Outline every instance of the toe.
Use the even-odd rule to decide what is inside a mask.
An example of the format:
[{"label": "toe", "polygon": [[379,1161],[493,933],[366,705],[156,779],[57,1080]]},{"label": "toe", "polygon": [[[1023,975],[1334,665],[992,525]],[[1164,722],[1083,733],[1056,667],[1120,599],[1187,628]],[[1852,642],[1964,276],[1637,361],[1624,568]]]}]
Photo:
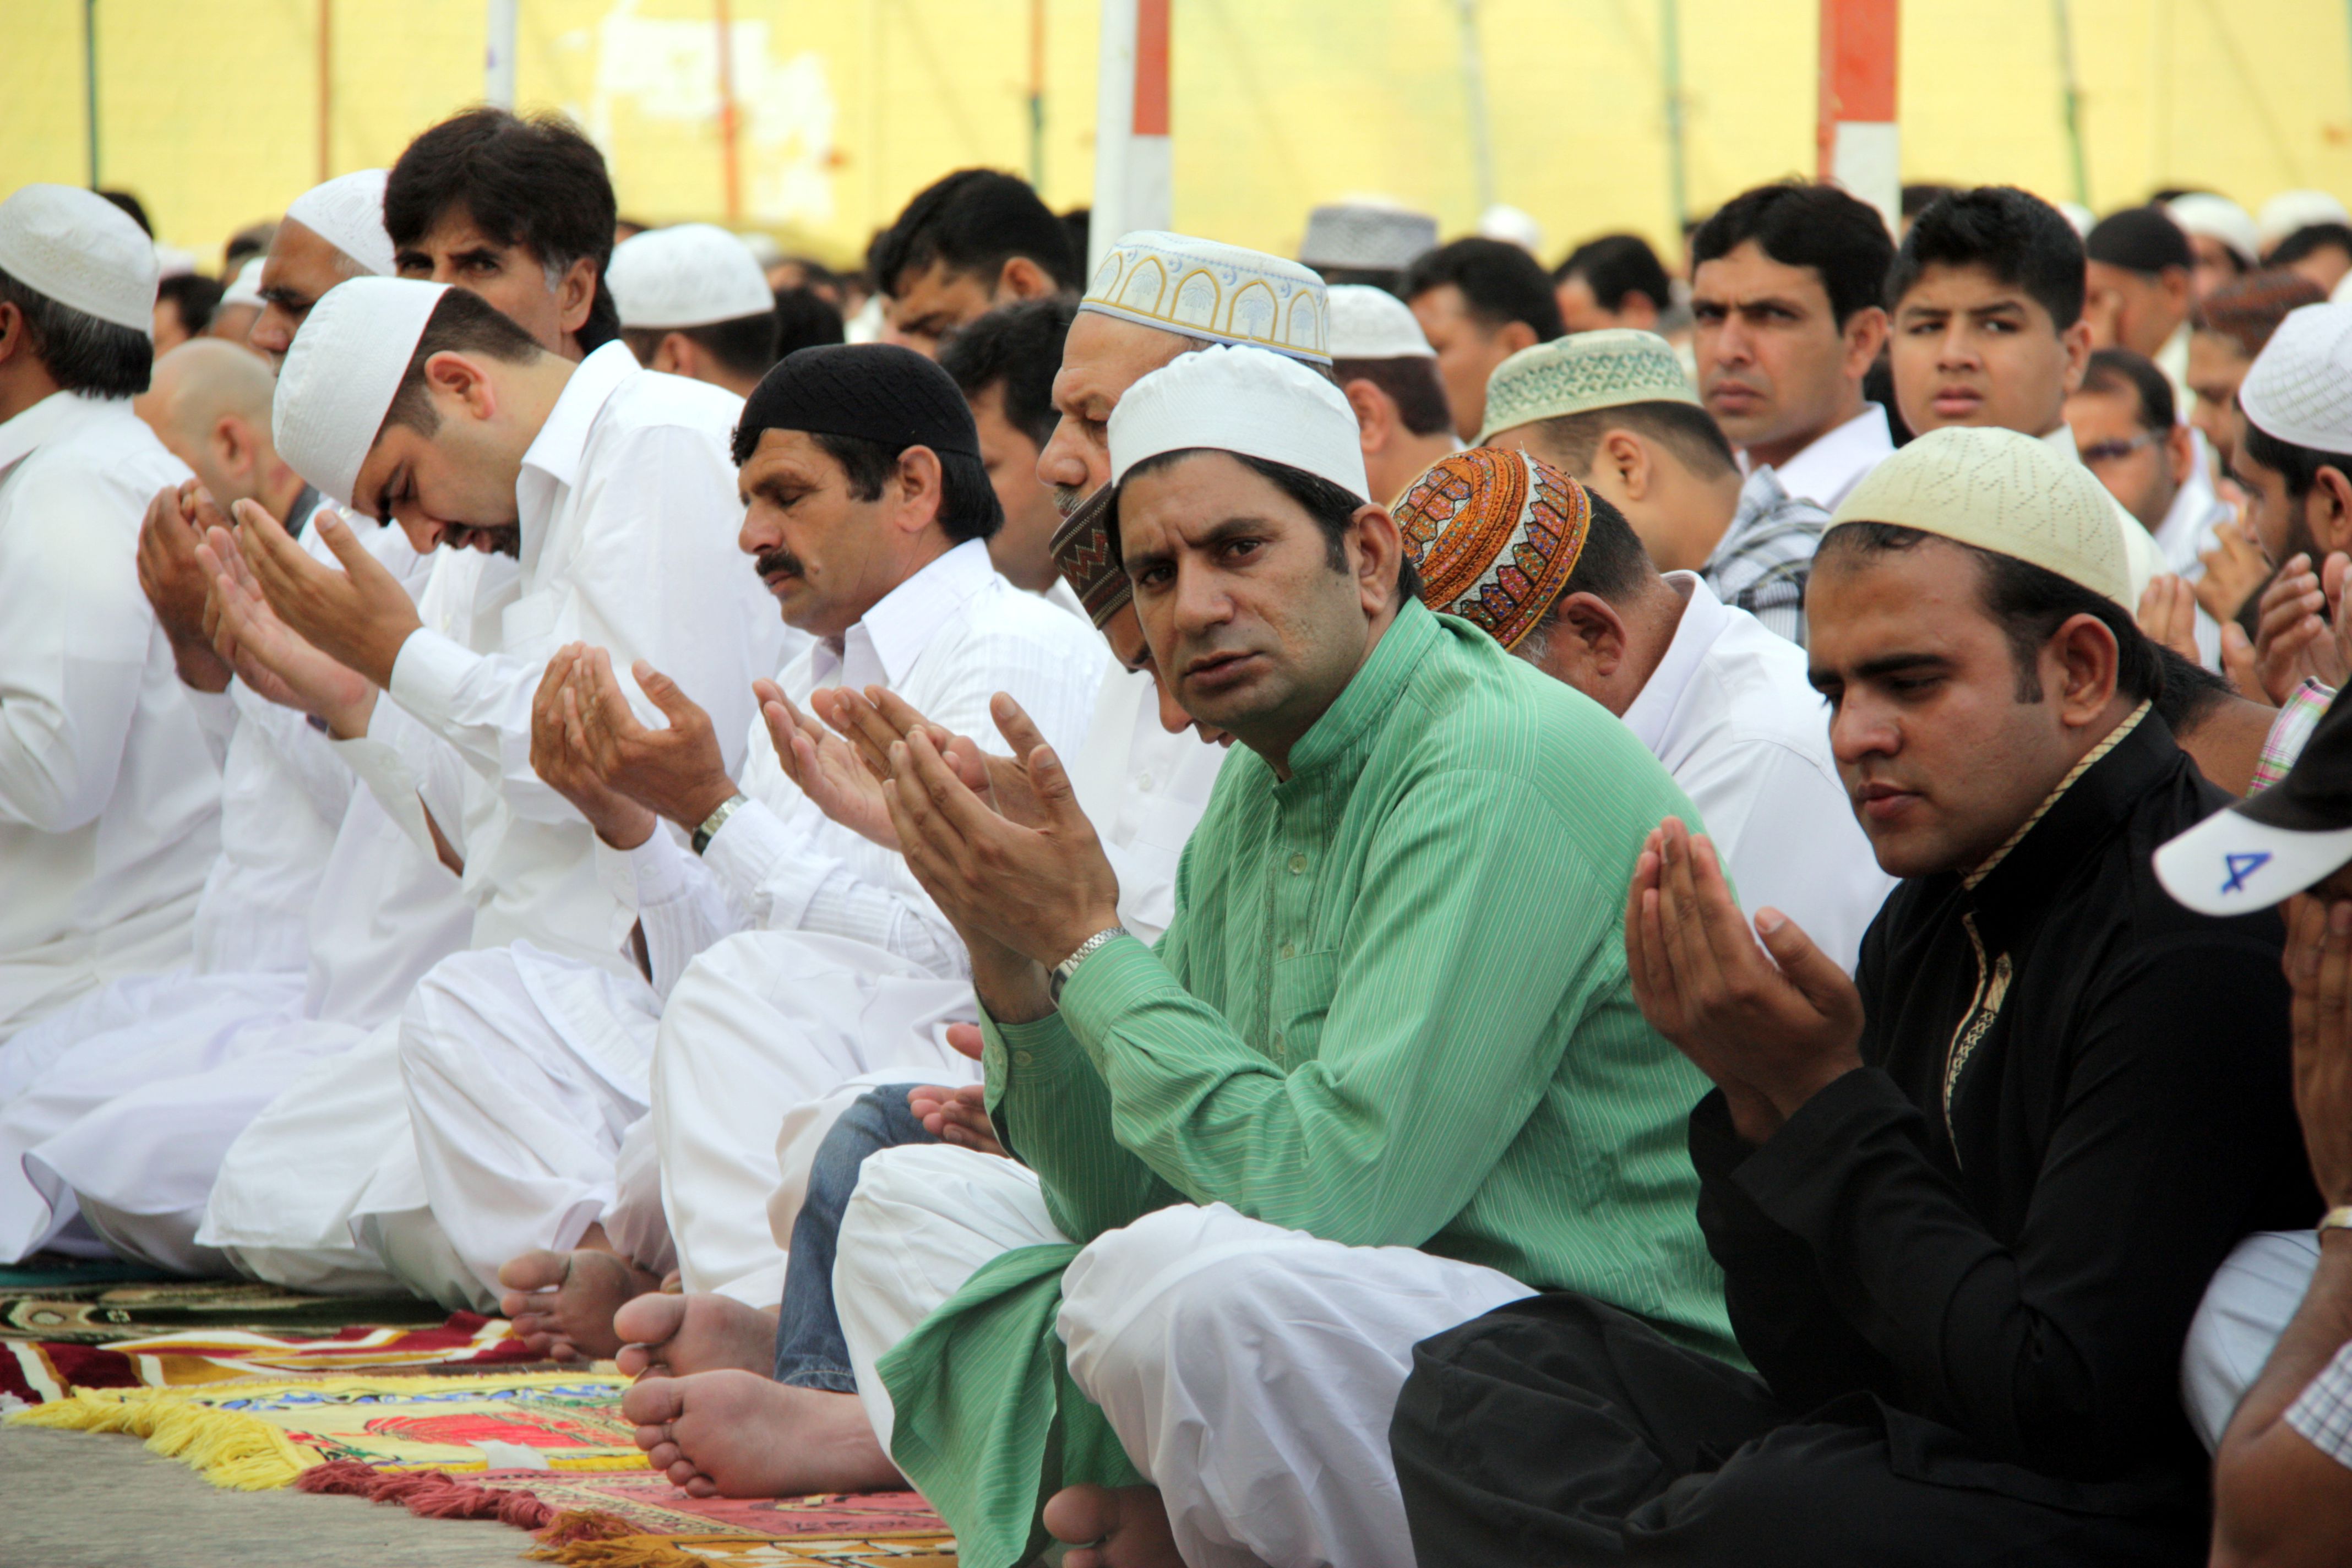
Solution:
[{"label": "toe", "polygon": [[684,1321],[686,1297],[656,1292],[632,1297],[615,1310],[613,1320],[613,1331],[625,1342],[652,1346],[662,1344],[676,1335]]},{"label": "toe", "polygon": [[1056,1540],[1083,1544],[1098,1541],[1109,1533],[1117,1522],[1118,1510],[1116,1497],[1105,1488],[1088,1485],[1066,1488],[1052,1496],[1042,1511],[1042,1522]]},{"label": "toe", "polygon": [[534,1249],[509,1260],[499,1271],[499,1281],[502,1285],[520,1291],[533,1291],[555,1289],[562,1284],[569,1268],[569,1254],[545,1249]]},{"label": "toe", "polygon": [[647,1348],[635,1344],[625,1344],[616,1355],[616,1366],[624,1375],[634,1379],[642,1376],[654,1369],[657,1365]]},{"label": "toe", "polygon": [[622,1407],[625,1417],[639,1425],[656,1426],[674,1420],[683,1414],[684,1401],[678,1379],[655,1378],[634,1383],[623,1395]]}]

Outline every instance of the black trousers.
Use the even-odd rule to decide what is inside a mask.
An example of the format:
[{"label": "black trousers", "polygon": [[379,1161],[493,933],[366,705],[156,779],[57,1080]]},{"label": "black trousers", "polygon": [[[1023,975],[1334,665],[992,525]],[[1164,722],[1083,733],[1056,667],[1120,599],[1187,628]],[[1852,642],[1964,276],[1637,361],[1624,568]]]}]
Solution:
[{"label": "black trousers", "polygon": [[1517,1301],[1419,1344],[1392,1422],[1391,1446],[1420,1568],[1557,1568],[1583,1563],[1717,1565],[1726,1568],[1958,1568],[1964,1564],[2203,1564],[2207,1549],[2200,1510],[2173,1508],[2162,1519],[2074,1511],[1980,1486],[1946,1485],[1897,1473],[1882,1425],[1791,1416],[1758,1378],[1675,1344],[1642,1321],[1580,1295],[1558,1291]]}]

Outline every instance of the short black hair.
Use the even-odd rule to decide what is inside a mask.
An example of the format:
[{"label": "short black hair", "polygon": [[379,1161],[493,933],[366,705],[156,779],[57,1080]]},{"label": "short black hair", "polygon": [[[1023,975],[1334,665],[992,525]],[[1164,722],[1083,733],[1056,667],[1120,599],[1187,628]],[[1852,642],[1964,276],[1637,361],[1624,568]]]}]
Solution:
[{"label": "short black hair", "polygon": [[1817,275],[1828,298],[1835,325],[1842,330],[1856,311],[1879,306],[1895,245],[1877,209],[1834,186],[1790,180],[1752,188],[1733,198],[1698,227],[1688,242],[1692,271],[1752,240],[1769,259],[1785,266],[1809,268]]},{"label": "short black hair", "polygon": [[940,344],[937,360],[970,402],[992,385],[1001,386],[1003,417],[1042,450],[1052,436],[1059,416],[1052,405],[1051,387],[1059,370],[1065,340],[1076,312],[1076,302],[1066,295],[1013,303],[987,312],[947,336]]},{"label": "short black hair", "polygon": [[[2076,615],[2090,615],[2107,626],[2118,646],[2117,690],[2132,700],[2162,700],[2166,670],[2152,641],[2140,630],[2131,613],[2117,602],[2045,568],[2010,556],[1948,539],[1944,540],[1972,557],[1979,570],[1979,601],[1989,616],[2001,626],[2010,646],[2016,679],[2016,700],[2022,703],[2040,702],[2043,694],[2034,672],[2039,655],[2060,626]],[[1849,555],[1864,557],[1909,551],[1936,534],[1885,522],[1858,521],[1836,524],[1824,534],[1816,555],[1817,565]]]},{"label": "short black hair", "polygon": [[125,189],[99,190],[96,194],[129,216],[150,238],[153,237],[153,226],[141,200],[133,194]]},{"label": "short black hair", "polygon": [[225,285],[218,279],[196,273],[186,273],[162,279],[158,286],[158,303],[167,300],[172,302],[185,331],[192,336],[202,335],[206,330],[225,291]]},{"label": "short black hair", "polygon": [[2282,474],[2290,499],[2299,501],[2309,494],[2315,485],[2320,469],[2330,468],[2352,480],[2352,454],[2330,452],[2293,444],[2269,434],[2249,418],[2244,421],[2238,451],[2254,462]]},{"label": "short black hair", "polygon": [[[941,469],[941,499],[937,521],[949,539],[956,543],[992,538],[1003,528],[1003,510],[985,470],[977,459],[957,453],[934,451]],[[905,447],[895,451],[886,444],[864,437],[824,432],[809,432],[810,439],[843,467],[847,489],[855,500],[870,502],[880,499],[887,481],[896,473]],[[739,467],[749,453],[738,457]]]},{"label": "short black hair", "polygon": [[244,262],[254,256],[266,254],[273,241],[279,225],[278,219],[258,221],[236,231],[226,242],[224,251],[224,278],[233,279]]},{"label": "short black hair", "polygon": [[[1123,562],[1119,509],[1126,489],[1134,479],[1206,451],[1221,452],[1273,484],[1310,515],[1326,540],[1328,563],[1334,572],[1346,571],[1345,540],[1357,512],[1369,503],[1329,479],[1276,461],[1218,448],[1182,448],[1156,454],[1134,465],[1118,482],[1106,521],[1108,543],[1114,559]],[[1423,585],[1411,557],[1401,555],[1396,591],[1400,601],[1420,598]]]},{"label": "short black hair", "polygon": [[1634,234],[1615,234],[1591,239],[1576,247],[1552,273],[1555,283],[1563,283],[1573,277],[1582,277],[1601,308],[1619,311],[1627,294],[1642,294],[1661,312],[1672,307],[1672,289],[1664,268],[1647,240]]},{"label": "short black hair", "polygon": [[619,318],[606,280],[616,223],[615,199],[603,154],[568,119],[550,113],[525,118],[486,105],[462,112],[426,130],[409,144],[389,173],[383,199],[384,226],[396,249],[414,247],[446,214],[458,209],[496,246],[521,246],[556,278],[583,258],[593,260],[597,277],[590,313],[575,336],[585,353],[619,336]]},{"label": "short black hair", "polygon": [[1934,202],[1956,188],[1946,184],[1927,182],[1906,183],[1900,188],[1899,208],[1900,216],[1906,219],[1914,218]]},{"label": "short black hair", "polygon": [[1006,261],[1019,256],[1035,263],[1061,290],[1076,290],[1080,271],[1067,229],[1022,178],[997,171],[976,168],[951,173],[917,195],[890,226],[876,236],[867,251],[868,269],[882,291],[893,297],[907,274],[940,265],[951,273],[980,274],[992,284]]},{"label": "short black hair", "polygon": [[60,389],[107,398],[133,396],[147,390],[154,355],[151,331],[121,326],[63,304],[0,269],[0,304],[13,304],[22,312],[28,347]]},{"label": "short black hair", "polygon": [[649,363],[663,339],[674,332],[688,338],[711,355],[726,371],[757,379],[779,360],[777,318],[772,312],[687,327],[623,329],[622,338],[641,363]]},{"label": "short black hair", "polygon": [[1894,309],[1930,266],[1983,268],[2003,284],[2021,289],[2050,314],[2054,331],[2063,332],[2081,319],[2084,297],[2086,256],[2082,239],[2063,214],[2037,196],[2011,186],[1984,186],[1951,193],[1929,206],[1914,222],[1885,279],[1885,302]]},{"label": "short black hair", "polygon": [[426,364],[433,356],[445,352],[477,353],[508,363],[527,363],[546,351],[526,330],[468,289],[445,289],[429,316],[377,433],[396,425],[410,428],[427,437],[436,433],[441,420],[432,403],[426,379]]},{"label": "short black hair", "polygon": [[2114,347],[2095,351],[2087,363],[2082,384],[2083,391],[2101,393],[2129,392],[2137,396],[2136,418],[2144,429],[2161,433],[2170,430],[2176,416],[2174,395],[2169,379],[2151,360],[2128,349]]},{"label": "short black hair", "polygon": [[2163,668],[2163,690],[2154,700],[2154,711],[2177,736],[2182,736],[2238,693],[2227,678],[2151,639],[2150,645]]},{"label": "short black hair", "polygon": [[2083,239],[2087,258],[2153,279],[2175,268],[2185,272],[2194,268],[2195,254],[2187,234],[2167,210],[2153,205],[2122,209],[2107,216],[2094,226]]},{"label": "short black hair", "polygon": [[775,290],[777,333],[775,351],[779,360],[801,348],[841,343],[845,341],[845,324],[840,310],[808,283]]},{"label": "short black hair", "polygon": [[1542,342],[1564,336],[1564,327],[1551,280],[1535,258],[1515,243],[1473,236],[1452,242],[1421,256],[1406,269],[1401,293],[1408,300],[1449,283],[1461,292],[1466,311],[1491,331],[1514,321],[1526,323]]},{"label": "short black hair", "polygon": [[2263,266],[2273,268],[2287,267],[2322,249],[2336,248],[2352,257],[2352,226],[2335,221],[2306,226],[2293,232],[2280,241],[2264,260]]},{"label": "short black hair", "polygon": [[1654,400],[1590,410],[1537,420],[1538,440],[1545,448],[1546,459],[1574,473],[1589,469],[1602,437],[1611,428],[1626,428],[1661,443],[1700,479],[1715,479],[1738,473],[1735,452],[1714,419],[1701,406],[1678,401]]},{"label": "short black hair", "polygon": [[1555,602],[1576,593],[1589,593],[1612,604],[1629,601],[1660,579],[1657,570],[1642,542],[1623,514],[1603,497],[1587,489],[1590,512],[1585,540],[1571,574],[1562,584]]},{"label": "short black hair", "polygon": [[1453,429],[1453,419],[1433,356],[1416,355],[1377,360],[1335,360],[1330,369],[1333,379],[1343,387],[1349,381],[1362,380],[1371,383],[1397,405],[1400,420],[1412,435],[1428,436]]}]

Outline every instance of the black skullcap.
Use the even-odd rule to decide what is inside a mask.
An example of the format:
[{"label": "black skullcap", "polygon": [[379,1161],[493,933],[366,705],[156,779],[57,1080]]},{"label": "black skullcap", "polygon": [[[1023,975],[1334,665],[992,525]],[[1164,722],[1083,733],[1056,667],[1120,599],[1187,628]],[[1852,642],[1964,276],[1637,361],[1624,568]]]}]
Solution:
[{"label": "black skullcap", "polygon": [[2116,211],[2096,224],[2084,238],[2087,259],[2152,276],[2172,268],[2192,268],[2195,258],[2186,233],[2160,207],[2142,206]]},{"label": "black skullcap", "polygon": [[747,399],[733,443],[733,457],[739,466],[749,458],[762,432],[771,428],[857,438],[878,444],[893,455],[920,445],[945,458],[953,454],[981,461],[976,426],[970,408],[952,379],[931,360],[904,346],[879,344],[826,344],[799,349],[773,365]]}]

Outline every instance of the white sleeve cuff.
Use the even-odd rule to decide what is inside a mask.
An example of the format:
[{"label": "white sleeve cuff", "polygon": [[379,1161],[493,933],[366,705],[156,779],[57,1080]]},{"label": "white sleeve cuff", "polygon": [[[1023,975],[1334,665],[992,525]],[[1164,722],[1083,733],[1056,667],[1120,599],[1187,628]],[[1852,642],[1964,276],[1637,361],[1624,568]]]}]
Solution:
[{"label": "white sleeve cuff", "polygon": [[459,687],[483,658],[446,637],[428,628],[419,627],[405,639],[395,660],[387,689],[392,698],[413,715],[440,733],[450,724]]}]

